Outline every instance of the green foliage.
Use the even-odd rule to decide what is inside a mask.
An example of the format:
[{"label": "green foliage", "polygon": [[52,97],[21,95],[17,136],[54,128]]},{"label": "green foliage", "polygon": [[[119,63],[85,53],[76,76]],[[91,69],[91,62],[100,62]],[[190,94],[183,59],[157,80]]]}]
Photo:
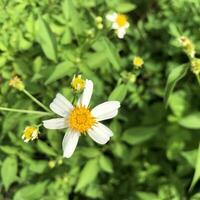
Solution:
[{"label": "green foliage", "polygon": [[[0,199],[13,200],[60,200],[96,199],[105,200],[111,199],[134,200],[200,200],[199,181],[200,175],[199,171],[200,153],[199,149],[200,133],[200,91],[199,84],[191,70],[191,59],[186,56],[179,42],[179,37],[186,36],[192,41],[196,48],[196,57],[200,56],[199,19],[200,0],[60,0],[34,0],[30,1],[22,0],[0,0],[0,107],[5,107],[19,109],[44,111],[23,93],[9,86],[9,80],[16,75],[20,77],[26,88],[31,94],[48,107],[58,91],[72,101],[74,96],[69,86],[74,74],[81,74],[84,79],[91,79],[94,83],[94,91],[91,103],[91,107],[108,100],[118,100],[121,104],[117,118],[105,122],[114,134],[106,145],[99,145],[90,140],[89,135],[81,136],[77,149],[70,159],[62,158],[62,140],[66,130],[48,130],[41,126],[42,120],[49,119],[48,115],[25,114],[13,112],[0,111]],[[126,15],[130,25],[124,39],[119,39],[106,18],[106,13],[119,12]],[[40,132],[38,140],[25,143],[21,138],[25,127],[34,124],[39,125]],[[134,56],[140,56],[144,61],[142,68],[135,69],[132,63]]]}]

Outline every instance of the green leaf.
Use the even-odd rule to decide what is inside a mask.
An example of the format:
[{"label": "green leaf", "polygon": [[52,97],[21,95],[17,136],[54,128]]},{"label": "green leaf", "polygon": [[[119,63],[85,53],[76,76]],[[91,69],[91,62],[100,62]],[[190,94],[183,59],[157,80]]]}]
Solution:
[{"label": "green leaf", "polygon": [[53,149],[54,148],[52,148],[46,144],[46,143],[42,141],[38,141],[37,143],[38,149],[39,151],[50,156],[56,156],[57,155]]},{"label": "green leaf", "polygon": [[139,199],[140,200],[159,200],[159,199],[156,194],[148,192],[139,191],[137,192],[136,193],[136,194]]},{"label": "green leaf", "polygon": [[107,57],[107,58],[116,70],[119,70],[121,68],[120,63],[120,57],[115,47],[112,43],[108,38],[102,38],[102,44],[104,47],[105,54]]},{"label": "green leaf", "polygon": [[40,44],[47,58],[52,59],[50,60],[56,61],[57,59],[57,49],[55,37],[52,32],[50,28],[46,22],[41,18],[43,17],[39,17],[37,21],[37,35],[36,35],[38,43]]},{"label": "green leaf", "polygon": [[27,186],[25,186],[21,188],[15,193],[14,198],[13,200],[36,200],[41,199],[41,198],[45,192],[47,182],[40,182],[42,183],[32,184],[31,184]]},{"label": "green leaf", "polygon": [[99,171],[98,160],[96,159],[92,159],[88,161],[81,172],[78,181],[76,188],[76,191],[78,191],[85,187],[93,181],[94,181],[97,176]]},{"label": "green leaf", "polygon": [[47,161],[43,160],[36,160],[38,161],[34,161],[30,162],[29,167],[30,170],[34,172],[39,174],[43,173],[46,169],[48,165]]},{"label": "green leaf", "polygon": [[45,83],[45,84],[49,84],[55,82],[55,81],[64,77],[67,75],[70,76],[75,73],[76,69],[73,63],[69,61],[64,61],[66,62],[63,62],[59,64],[56,66],[54,71],[53,72],[48,78]]},{"label": "green leaf", "polygon": [[198,153],[197,151],[197,156],[195,168],[195,171],[192,182],[190,186],[190,189],[188,190],[192,190],[195,185],[199,179],[200,177],[200,146],[199,144]]},{"label": "green leaf", "polygon": [[101,152],[97,149],[92,147],[80,147],[78,150],[82,156],[83,155],[85,157],[89,158],[93,158],[98,156],[98,154],[99,156]]},{"label": "green leaf", "polygon": [[158,133],[158,126],[155,126],[151,127],[134,127],[129,129],[125,131],[123,135],[122,140],[128,143],[128,144],[135,145],[146,141],[150,139],[155,135]]},{"label": "green leaf", "polygon": [[182,65],[173,69],[170,73],[168,77],[166,86],[165,91],[165,104],[167,108],[168,105],[168,101],[170,96],[179,80],[181,80],[187,73],[189,66],[188,64],[183,64],[185,65]]},{"label": "green leaf", "polygon": [[190,114],[182,118],[178,121],[179,125],[180,125],[185,128],[192,129],[200,129],[200,112],[197,112]]},{"label": "green leaf", "polygon": [[107,157],[103,155],[101,155],[99,161],[101,169],[104,170],[104,171],[109,173],[113,173],[113,166],[111,160]]},{"label": "green leaf", "polygon": [[122,85],[117,86],[112,92],[109,97],[109,100],[116,100],[122,102],[126,96],[127,92],[127,86],[124,84],[120,84]]},{"label": "green leaf", "polygon": [[62,8],[64,15],[66,19],[67,20],[71,22],[71,25],[73,30],[76,35],[81,35],[83,33],[84,29],[84,22],[81,20],[80,15],[75,6],[74,7],[74,2],[70,0],[65,0],[62,6]]},{"label": "green leaf", "polygon": [[8,145],[2,145],[1,147],[0,145],[0,150],[7,154],[14,155],[16,155],[17,154],[19,149],[17,147]]},{"label": "green leaf", "polygon": [[18,168],[18,165],[16,157],[7,157],[3,162],[2,166],[1,171],[2,182],[5,187],[6,190],[8,190],[11,184],[16,181]]},{"label": "green leaf", "polygon": [[121,2],[123,3],[118,3],[116,8],[117,12],[122,13],[130,12],[131,11],[135,9],[136,7],[136,5],[132,3],[128,2]]},{"label": "green leaf", "polygon": [[195,164],[197,159],[197,153],[198,153],[196,149],[195,150],[187,151],[181,153],[181,154],[188,162],[191,166],[195,168]]}]

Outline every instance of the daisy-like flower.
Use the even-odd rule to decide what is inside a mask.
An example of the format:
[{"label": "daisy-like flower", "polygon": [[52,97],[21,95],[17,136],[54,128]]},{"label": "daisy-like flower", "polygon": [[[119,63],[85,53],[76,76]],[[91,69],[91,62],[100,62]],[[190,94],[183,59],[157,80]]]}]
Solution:
[{"label": "daisy-like flower", "polygon": [[28,143],[30,140],[34,140],[38,138],[39,132],[38,128],[34,126],[28,126],[24,129],[23,133],[22,138],[24,141],[24,142]]},{"label": "daisy-like flower", "polygon": [[112,29],[116,30],[116,31],[118,38],[122,39],[122,37],[123,39],[126,33],[126,30],[129,26],[129,21],[128,23],[127,18],[126,16],[122,14],[112,13],[113,14],[108,14],[106,17],[108,20],[112,22]]},{"label": "daisy-like flower", "polygon": [[74,90],[78,91],[82,90],[85,86],[85,82],[81,77],[81,75],[77,75],[79,76],[74,76],[72,80],[71,85]]},{"label": "daisy-like flower", "polygon": [[102,145],[108,142],[110,138],[113,134],[111,130],[100,122],[101,121],[113,118],[117,115],[120,106],[120,102],[116,101],[108,101],[101,104],[97,106],[92,109],[89,108],[89,103],[92,95],[93,89],[93,82],[90,80],[85,80],[85,87],[83,92],[78,101],[76,106],[73,106],[65,97],[58,93],[53,101],[50,105],[51,110],[55,113],[62,117],[43,121],[44,127],[48,129],[60,129],[67,128],[67,130],[62,143],[63,152],[63,156],[68,158],[71,157],[77,145],[80,136],[87,133],[94,141]]},{"label": "daisy-like flower", "polygon": [[135,69],[141,68],[144,63],[143,59],[141,57],[137,56],[135,56],[133,60],[133,65],[137,68]]}]

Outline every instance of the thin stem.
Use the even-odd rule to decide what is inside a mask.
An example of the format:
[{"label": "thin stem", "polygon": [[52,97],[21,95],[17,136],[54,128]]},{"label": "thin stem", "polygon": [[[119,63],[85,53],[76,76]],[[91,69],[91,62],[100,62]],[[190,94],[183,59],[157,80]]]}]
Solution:
[{"label": "thin stem", "polygon": [[197,76],[196,74],[197,80],[200,86],[200,75],[198,74]]},{"label": "thin stem", "polygon": [[33,96],[26,90],[24,88],[23,92],[32,100],[41,107],[48,112],[51,112],[48,108]]},{"label": "thin stem", "polygon": [[0,110],[4,111],[13,112],[23,113],[27,114],[31,114],[46,115],[52,115],[52,113],[48,112],[44,112],[31,110],[17,109],[12,108],[0,107]]}]

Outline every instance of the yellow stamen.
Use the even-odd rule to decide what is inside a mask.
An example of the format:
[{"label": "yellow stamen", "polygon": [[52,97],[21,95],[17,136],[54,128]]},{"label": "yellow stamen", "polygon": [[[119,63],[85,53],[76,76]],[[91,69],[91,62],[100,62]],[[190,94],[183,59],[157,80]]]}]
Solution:
[{"label": "yellow stamen", "polygon": [[83,90],[85,86],[85,82],[81,77],[81,75],[76,76],[78,77],[74,76],[71,83],[72,88],[78,91],[82,90],[82,88]]},{"label": "yellow stamen", "polygon": [[192,68],[191,69],[194,74],[199,75],[200,73],[200,59],[196,59],[198,58],[194,59],[191,61]]},{"label": "yellow stamen", "polygon": [[134,56],[133,63],[133,64],[136,68],[140,68],[144,63],[143,59],[141,57],[137,56],[135,58]]},{"label": "yellow stamen", "polygon": [[14,76],[11,80],[10,78],[9,85],[10,86],[11,86],[19,90],[24,90],[25,87],[23,83],[19,77],[18,76]]},{"label": "yellow stamen", "polygon": [[28,141],[33,140],[37,138],[38,138],[39,131],[38,128],[37,128],[33,126],[27,126],[24,131],[22,137],[22,138],[24,141],[25,142],[30,142]]},{"label": "yellow stamen", "polygon": [[116,22],[119,27],[122,27],[126,25],[127,21],[127,19],[125,15],[119,14],[116,19]]},{"label": "yellow stamen", "polygon": [[94,125],[96,121],[94,117],[92,115],[89,109],[83,106],[77,106],[79,107],[75,107],[70,114],[69,119],[69,127],[72,129],[81,133],[83,133],[87,131],[89,129]]}]

